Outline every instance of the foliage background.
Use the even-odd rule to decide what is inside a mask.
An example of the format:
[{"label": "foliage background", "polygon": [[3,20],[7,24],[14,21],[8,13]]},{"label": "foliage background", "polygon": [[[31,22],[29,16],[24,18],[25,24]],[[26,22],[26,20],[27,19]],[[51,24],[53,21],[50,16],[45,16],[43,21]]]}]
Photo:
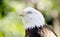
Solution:
[{"label": "foliage background", "polygon": [[24,28],[24,26],[21,19],[19,15],[20,12],[22,12],[22,10],[29,6],[33,7],[39,11],[42,12],[42,13],[44,16],[47,24],[56,32],[59,37],[60,35],[60,0],[0,0],[0,37],[24,37],[25,33]]}]

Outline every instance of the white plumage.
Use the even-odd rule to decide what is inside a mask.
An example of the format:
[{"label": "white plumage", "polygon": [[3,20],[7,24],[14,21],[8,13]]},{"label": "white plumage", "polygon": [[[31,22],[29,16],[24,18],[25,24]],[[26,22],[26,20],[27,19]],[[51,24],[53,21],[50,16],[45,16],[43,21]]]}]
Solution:
[{"label": "white plumage", "polygon": [[45,20],[42,14],[40,14],[42,13],[38,11],[31,7],[27,7],[27,8],[23,10],[25,16],[22,17],[23,22],[25,26],[25,30],[26,29],[30,28],[29,29],[36,27],[35,26],[39,27],[44,25],[45,24]]}]

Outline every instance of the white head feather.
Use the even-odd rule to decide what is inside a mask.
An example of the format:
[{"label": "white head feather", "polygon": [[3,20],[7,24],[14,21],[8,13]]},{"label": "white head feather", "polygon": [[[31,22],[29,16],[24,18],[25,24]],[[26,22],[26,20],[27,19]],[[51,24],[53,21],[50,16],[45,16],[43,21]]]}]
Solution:
[{"label": "white head feather", "polygon": [[22,20],[25,26],[25,30],[26,29],[30,28],[29,29],[36,27],[34,26],[38,27],[43,26],[45,24],[45,20],[42,14],[40,14],[42,13],[38,11],[31,7],[27,7],[27,8],[23,10],[24,16],[23,15]]}]

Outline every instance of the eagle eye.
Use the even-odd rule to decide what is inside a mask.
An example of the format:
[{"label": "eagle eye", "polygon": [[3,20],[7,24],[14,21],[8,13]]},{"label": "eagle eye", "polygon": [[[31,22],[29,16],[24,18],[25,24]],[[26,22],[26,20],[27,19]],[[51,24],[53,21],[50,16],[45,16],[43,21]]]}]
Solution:
[{"label": "eagle eye", "polygon": [[29,11],[28,13],[33,13]]}]

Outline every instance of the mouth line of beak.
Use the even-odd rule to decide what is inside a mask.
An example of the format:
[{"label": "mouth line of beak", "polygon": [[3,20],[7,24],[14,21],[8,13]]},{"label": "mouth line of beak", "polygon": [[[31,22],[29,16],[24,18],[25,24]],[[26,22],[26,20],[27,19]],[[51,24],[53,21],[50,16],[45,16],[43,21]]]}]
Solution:
[{"label": "mouth line of beak", "polygon": [[21,16],[23,17],[25,15],[20,14],[22,15],[18,15]]}]

